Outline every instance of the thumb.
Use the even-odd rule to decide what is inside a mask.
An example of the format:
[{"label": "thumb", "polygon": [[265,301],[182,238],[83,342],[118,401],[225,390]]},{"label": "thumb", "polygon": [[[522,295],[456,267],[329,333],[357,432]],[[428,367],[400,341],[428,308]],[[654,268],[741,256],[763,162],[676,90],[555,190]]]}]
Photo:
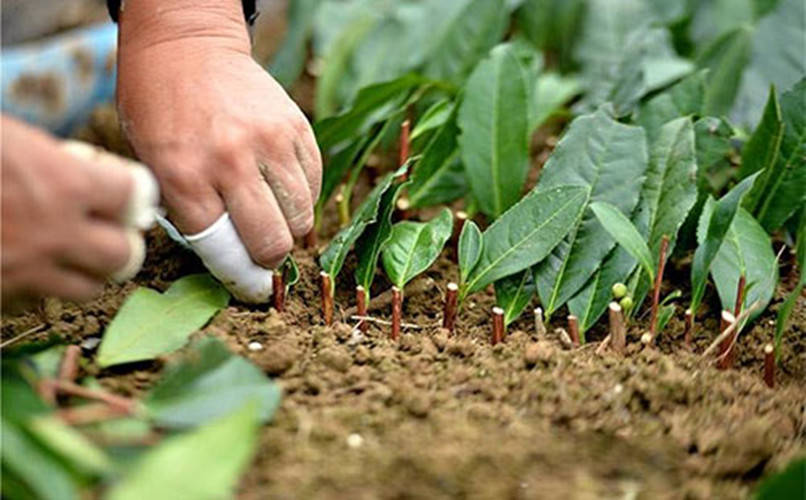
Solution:
[{"label": "thumb", "polygon": [[272,294],[272,271],[259,266],[253,262],[244,244],[238,234],[228,213],[224,213],[219,219],[202,232],[184,237],[189,245],[200,258],[211,274],[224,284],[227,289],[240,301],[250,303],[263,303],[268,301]]}]

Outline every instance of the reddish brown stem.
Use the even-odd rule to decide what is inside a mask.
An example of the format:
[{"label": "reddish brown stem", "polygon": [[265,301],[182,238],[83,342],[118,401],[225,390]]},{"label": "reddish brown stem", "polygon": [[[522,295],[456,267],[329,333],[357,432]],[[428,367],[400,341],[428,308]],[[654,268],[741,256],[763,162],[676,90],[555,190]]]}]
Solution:
[{"label": "reddish brown stem", "polygon": [[[725,338],[720,345],[718,357],[717,367],[722,370],[731,368],[733,365],[735,355],[733,345],[738,332],[734,330],[734,333]],[[729,311],[726,310],[721,312],[720,332],[723,332],[732,325],[736,320],[735,316]]]},{"label": "reddish brown stem", "polygon": [[[368,299],[366,291],[364,287],[359,284],[356,288],[356,315],[361,316],[367,316],[367,303]],[[358,327],[360,331],[366,333],[368,329],[369,323],[363,320],[359,322]]]},{"label": "reddish brown stem", "polygon": [[764,347],[764,380],[767,386],[774,389],[775,383],[775,358],[774,349],[772,344],[766,344]]},{"label": "reddish brown stem", "polygon": [[392,340],[396,341],[400,338],[402,315],[403,294],[401,289],[397,287],[392,287],[392,327],[391,336]]},{"label": "reddish brown stem", "polygon": [[304,238],[304,244],[305,248],[316,249],[318,243],[318,239],[317,234],[315,229],[312,229]]},{"label": "reddish brown stem", "polygon": [[626,341],[626,330],[622,308],[617,302],[611,302],[609,306],[610,340],[610,344],[617,353],[622,355],[625,353]]},{"label": "reddish brown stem", "polygon": [[43,380],[42,383],[51,385],[57,393],[69,395],[103,402],[122,411],[131,412],[135,406],[135,402],[131,399],[116,395],[100,389],[90,389],[71,382],[59,380]]},{"label": "reddish brown stem", "polygon": [[650,333],[651,339],[655,338],[657,331],[657,321],[660,296],[660,290],[664,273],[669,242],[669,237],[665,234],[662,239],[659,254],[659,258],[654,286],[651,314]]},{"label": "reddish brown stem", "polygon": [[494,307],[492,310],[492,316],[493,324],[491,342],[493,346],[504,340],[505,327],[504,322],[504,310],[499,307]]},{"label": "reddish brown stem", "polygon": [[61,362],[59,373],[59,379],[63,381],[74,382],[78,375],[79,367],[79,362],[81,355],[81,348],[77,345],[69,345],[66,349]]},{"label": "reddish brown stem", "polygon": [[457,312],[458,285],[452,282],[447,284],[447,289],[445,299],[443,315],[443,327],[452,333],[454,331]]},{"label": "reddish brown stem", "polygon": [[736,300],[734,308],[734,316],[737,317],[741,314],[742,309],[744,305],[745,296],[746,280],[745,276],[746,275],[742,274],[739,279],[737,287],[737,291]]},{"label": "reddish brown stem", "polygon": [[84,425],[122,418],[131,414],[131,411],[120,407],[103,403],[95,403],[56,410],[56,416],[69,425]]},{"label": "reddish brown stem", "polygon": [[284,312],[285,308],[285,285],[282,271],[275,271],[273,275],[273,298],[274,308],[279,312]]},{"label": "reddish brown stem", "polygon": [[534,309],[535,333],[538,340],[545,340],[547,337],[547,331],[544,323],[543,312],[542,308],[538,307]]},{"label": "reddish brown stem", "polygon": [[[410,152],[410,140],[411,122],[407,119],[401,124],[400,145],[399,166],[403,166],[408,161]],[[401,180],[406,181],[409,175],[408,169],[402,176]]]},{"label": "reddish brown stem", "polygon": [[320,274],[320,288],[322,311],[323,318],[325,325],[332,325],[333,321],[333,309],[334,311],[332,291],[331,278],[326,272],[322,271]]},{"label": "reddish brown stem", "polygon": [[570,315],[567,317],[568,325],[568,332],[571,338],[574,347],[579,347],[581,343],[580,338],[580,333],[579,329],[578,318],[574,315]]},{"label": "reddish brown stem", "polygon": [[691,309],[686,309],[685,314],[685,322],[684,343],[686,347],[690,348],[692,344],[693,335],[694,331],[694,315]]},{"label": "reddish brown stem", "polygon": [[463,211],[456,211],[454,218],[454,223],[453,232],[451,238],[451,246],[453,249],[453,256],[456,262],[458,262],[458,257],[459,253],[458,248],[459,239],[462,231],[468,219],[468,214]]}]

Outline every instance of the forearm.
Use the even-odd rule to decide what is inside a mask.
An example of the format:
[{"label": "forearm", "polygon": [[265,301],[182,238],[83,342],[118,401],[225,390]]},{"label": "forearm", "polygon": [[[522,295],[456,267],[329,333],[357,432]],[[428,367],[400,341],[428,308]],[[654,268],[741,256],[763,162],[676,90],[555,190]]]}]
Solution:
[{"label": "forearm", "polygon": [[222,48],[245,53],[250,52],[250,42],[241,2],[236,0],[129,0],[120,12],[119,19],[119,44],[122,57],[161,45],[183,40],[191,39],[203,45],[210,43]]}]

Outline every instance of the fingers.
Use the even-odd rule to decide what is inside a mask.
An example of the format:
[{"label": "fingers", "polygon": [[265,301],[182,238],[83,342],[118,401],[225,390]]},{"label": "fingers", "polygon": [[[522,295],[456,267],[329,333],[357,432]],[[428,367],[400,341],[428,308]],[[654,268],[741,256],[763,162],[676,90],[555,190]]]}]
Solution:
[{"label": "fingers", "polygon": [[300,238],[306,235],[313,227],[313,202],[306,178],[296,157],[289,157],[279,162],[260,162],[258,167],[265,181],[271,188],[272,193],[282,211],[289,229],[294,237]]},{"label": "fingers", "polygon": [[31,292],[36,295],[47,296],[57,296],[67,300],[79,302],[87,301],[99,295],[103,288],[103,280],[89,275],[81,271],[63,267],[47,267],[30,280]]},{"label": "fingers", "polygon": [[318,199],[321,191],[322,175],[322,158],[312,130],[306,123],[305,130],[300,132],[300,141],[294,143],[295,153],[306,176],[311,193],[312,199],[315,203]]},{"label": "fingers", "polygon": [[110,223],[94,220],[76,228],[74,241],[73,245],[65,249],[61,257],[61,261],[68,266],[84,272],[99,279],[103,279],[129,266],[132,257],[139,257],[138,253],[142,253],[136,240],[143,240],[136,230],[128,230]]},{"label": "fingers", "polygon": [[253,173],[252,181],[239,181],[235,177],[223,186],[223,193],[229,213],[240,237],[254,262],[266,268],[276,268],[293,247],[293,239],[284,215],[272,191],[260,176],[257,167],[253,165],[251,169]]}]

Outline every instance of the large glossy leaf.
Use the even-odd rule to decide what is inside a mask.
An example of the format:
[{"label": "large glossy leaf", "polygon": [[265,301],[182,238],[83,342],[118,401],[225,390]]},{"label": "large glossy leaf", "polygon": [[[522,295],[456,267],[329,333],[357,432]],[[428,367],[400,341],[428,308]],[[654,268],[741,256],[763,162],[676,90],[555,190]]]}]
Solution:
[{"label": "large glossy leaf", "polygon": [[279,405],[281,392],[278,386],[270,381],[260,369],[244,358],[234,355],[217,339],[207,338],[197,342],[184,358],[170,367],[166,373],[149,393],[144,402],[148,416],[161,427],[185,427],[198,425],[231,413],[250,402],[255,404],[257,418],[265,423],[270,418]]},{"label": "large glossy leaf", "polygon": [[[679,118],[662,126],[650,147],[650,163],[641,192],[641,197],[633,219],[640,233],[648,242],[651,253],[651,265],[654,270],[658,262],[661,243],[665,234],[670,240],[667,256],[671,255],[676,243],[678,233],[697,199],[697,165],[694,128],[690,118]],[[652,284],[654,273],[639,270],[633,281],[635,304],[640,304]]]},{"label": "large glossy leaf", "polygon": [[110,500],[171,500],[177,497],[210,500],[232,497],[239,476],[247,466],[255,450],[257,437],[257,422],[254,405],[249,404],[234,412],[191,432],[166,439],[161,444],[142,455],[127,476],[111,488],[106,498]]},{"label": "large glossy leaf", "polygon": [[581,87],[578,79],[572,76],[562,76],[557,73],[551,72],[546,72],[539,75],[536,79],[534,88],[533,99],[535,107],[529,129],[534,130],[543,124],[574,97],[580,93]]},{"label": "large glossy leaf", "polygon": [[420,159],[413,167],[408,197],[412,207],[419,207],[436,205],[449,202],[463,195],[467,190],[467,181],[459,157],[458,143],[457,139],[459,131],[454,119],[450,118],[436,133],[425,148]]},{"label": "large glossy leaf", "polygon": [[[751,317],[757,317],[772,299],[778,280],[777,260],[772,248],[770,238],[756,220],[745,210],[740,207],[711,266],[710,272],[717,289],[724,310],[733,310],[736,302],[736,294],[740,277],[744,275],[748,286],[744,304],[753,304],[760,300],[761,306]],[[714,208],[714,200],[710,199],[703,211],[702,221],[710,220],[710,215]],[[700,233],[701,238],[705,237],[705,227]]]},{"label": "large glossy leaf", "polygon": [[577,293],[600,266],[602,261],[616,244],[587,207],[589,203],[599,201],[609,202],[624,213],[631,213],[638,202],[638,196],[648,163],[645,134],[642,128],[619,123],[611,118],[603,109],[595,113],[576,118],[544,167],[538,186],[541,190],[569,184],[583,186],[588,189],[588,195],[584,202],[585,211],[578,223],[564,228],[568,235],[535,270],[539,294],[545,313],[549,315]]},{"label": "large glossy leaf", "polygon": [[356,255],[358,263],[355,272],[356,283],[364,287],[365,291],[368,295],[376,273],[378,261],[381,251],[392,235],[392,216],[396,207],[396,202],[401,191],[409,182],[393,184],[384,194],[381,200],[376,221],[367,228],[364,234],[356,244]]},{"label": "large glossy leaf", "polygon": [[703,297],[709,271],[714,260],[733,222],[736,213],[743,198],[759,174],[758,173],[746,178],[718,201],[714,204],[714,208],[708,212],[704,211],[700,225],[702,236],[698,235],[699,244],[695,253],[691,273],[692,291],[691,310],[696,311]]},{"label": "large glossy leaf", "polygon": [[286,88],[290,87],[297,79],[303,70],[307,55],[306,46],[312,32],[316,12],[322,0],[297,0],[289,4],[288,19],[288,29],[283,44],[270,65],[269,70],[273,77]]},{"label": "large glossy leaf", "polygon": [[330,242],[320,257],[320,267],[331,276],[331,283],[335,283],[335,278],[339,273],[350,250],[367,228],[377,220],[380,203],[383,196],[398,176],[404,172],[402,168],[396,172],[388,174],[367,196],[354,214],[350,224],[339,232]]},{"label": "large glossy leaf", "polygon": [[[766,115],[759,128],[745,147],[748,155],[743,154],[743,160],[753,161],[749,156],[762,154],[762,147],[754,141],[766,142],[763,159],[765,171],[761,173],[752,190],[748,195],[745,206],[750,209],[767,231],[773,231],[779,228],[801,207],[806,203],[806,78],[788,92],[784,93],[781,99],[781,111],[783,122],[783,136],[779,138],[775,133],[776,122],[774,118],[768,119]],[[768,126],[773,128],[772,132],[767,131]],[[775,147],[780,140],[780,148]]]},{"label": "large glossy leaf", "polygon": [[527,269],[516,274],[501,279],[495,282],[496,303],[504,310],[505,325],[509,325],[519,317],[535,295],[536,289],[531,271]]},{"label": "large glossy leaf", "polygon": [[440,254],[445,244],[450,237],[453,227],[453,219],[451,211],[446,208],[437,216],[427,223],[405,221],[397,224],[392,228],[392,234],[382,253],[383,266],[392,283],[401,289],[412,279],[430,267]]},{"label": "large glossy leaf", "polygon": [[652,256],[649,248],[646,242],[631,221],[613,205],[605,202],[594,202],[590,206],[597,218],[613,239],[631,255],[634,259],[638,261],[646,274],[652,278],[654,277],[654,269]]},{"label": "large glossy leaf", "polygon": [[584,332],[593,326],[606,310],[608,305],[612,300],[612,288],[614,284],[627,282],[627,278],[637,265],[637,261],[621,246],[616,246],[604,260],[599,270],[593,275],[584,288],[568,301],[569,311],[578,318],[580,331]]},{"label": "large glossy leaf", "polygon": [[452,100],[448,98],[442,98],[433,103],[419,118],[414,128],[411,132],[411,141],[414,141],[427,133],[436,129],[442,128],[454,114],[456,107],[456,103]]},{"label": "large glossy leaf", "polygon": [[590,194],[587,186],[558,186],[550,188],[542,188],[533,190],[491,225],[482,235],[482,250],[480,258],[468,277],[463,295],[477,291],[498,280],[528,268],[543,260],[577,224]]},{"label": "large glossy leaf", "polygon": [[464,225],[460,234],[457,248],[459,269],[460,273],[460,283],[464,285],[469,275],[480,259],[483,245],[482,234],[476,223],[469,219]]},{"label": "large glossy leaf", "polygon": [[734,122],[746,128],[751,128],[760,120],[764,107],[767,88],[773,83],[780,91],[791,88],[806,75],[806,57],[804,57],[804,33],[806,33],[806,3],[801,0],[779,0],[772,11],[758,22],[753,37],[750,61],[742,76],[737,98],[730,116]]},{"label": "large glossy leaf", "polygon": [[419,42],[428,46],[426,61],[422,73],[434,79],[460,83],[483,56],[500,41],[505,32],[509,15],[503,0],[453,0],[449,2],[431,2],[444,5],[434,32],[426,34]]},{"label": "large glossy leaf", "polygon": [[362,151],[366,150],[373,139],[373,135],[366,137],[361,137],[344,147],[333,155],[325,165],[323,171],[321,192],[316,207],[319,214],[336,189],[350,171],[358,162],[362,155]]},{"label": "large glossy leaf", "polygon": [[745,197],[742,205],[753,214],[757,214],[762,204],[766,203],[768,197],[775,195],[775,190],[784,173],[778,169],[784,167],[784,162],[777,162],[784,132],[784,126],[780,107],[774,87],[769,90],[769,96],[762,120],[742,150],[742,163],[738,177],[743,178],[758,172],[762,172],[754,185]]},{"label": "large glossy leaf", "polygon": [[56,417],[50,416],[41,416],[32,419],[28,424],[28,428],[32,434],[49,449],[74,467],[85,473],[98,476],[108,475],[113,472],[115,468],[111,459],[102,449],[98,447],[85,436]]},{"label": "large glossy leaf", "polygon": [[191,334],[205,325],[216,312],[227,305],[230,297],[226,289],[206,273],[187,276],[176,281],[163,294],[147,288],[139,288],[130,295],[106,330],[98,352],[97,362],[103,367],[124,363],[152,359],[157,356],[168,353],[183,346]]},{"label": "large glossy leaf", "polygon": [[735,101],[741,81],[741,74],[750,58],[752,39],[752,30],[744,25],[725,34],[713,42],[698,58],[697,63],[699,67],[709,69],[704,109],[704,114],[716,116],[726,115],[731,109]]},{"label": "large glossy leaf", "polygon": [[[46,500],[76,500],[77,496],[77,487],[66,464],[60,461],[41,446],[17,425],[3,418],[1,429],[2,437],[2,462],[4,475],[11,473],[24,485],[29,492],[27,497],[19,498],[34,498]],[[6,482],[4,477],[4,495],[9,493],[5,490]]]},{"label": "large glossy leaf", "polygon": [[523,70],[512,45],[501,45],[493,50],[490,55],[475,68],[466,85],[465,96],[459,110],[458,124],[461,131],[459,142],[468,180],[474,197],[477,201],[482,212],[495,219],[520,199],[529,165],[528,146],[529,123],[528,119],[529,109],[528,98],[530,94],[527,88]]},{"label": "large glossy leaf", "polygon": [[412,90],[425,82],[424,78],[409,74],[393,80],[368,86],[359,92],[351,108],[343,113],[320,121],[314,125],[318,143],[325,152],[342,143],[355,138],[365,133],[372,125],[388,118],[401,105]]},{"label": "large glossy leaf", "polygon": [[681,117],[690,116],[696,117],[701,114],[704,106],[706,71],[700,71],[684,79],[667,90],[653,97],[641,106],[636,119],[637,123],[645,128],[650,145],[655,140],[664,124]]}]

